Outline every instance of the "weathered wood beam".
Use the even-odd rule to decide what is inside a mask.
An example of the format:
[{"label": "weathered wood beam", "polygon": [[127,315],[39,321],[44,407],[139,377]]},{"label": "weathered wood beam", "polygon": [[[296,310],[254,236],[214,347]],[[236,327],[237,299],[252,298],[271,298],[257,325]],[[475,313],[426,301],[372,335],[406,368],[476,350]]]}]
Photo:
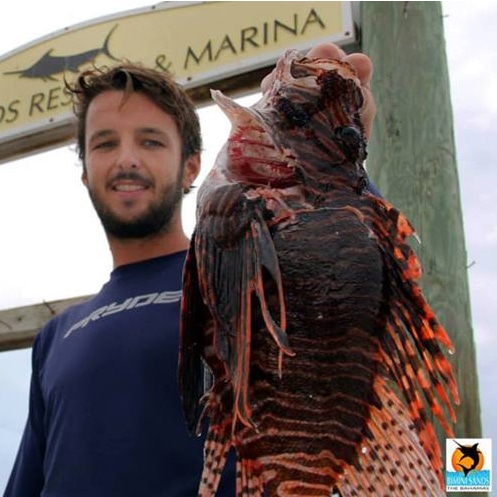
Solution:
[{"label": "weathered wood beam", "polygon": [[36,335],[42,326],[51,318],[62,311],[69,306],[86,300],[91,296],[82,296],[69,299],[65,299],[28,306],[21,307],[0,311],[0,351],[30,347]]}]

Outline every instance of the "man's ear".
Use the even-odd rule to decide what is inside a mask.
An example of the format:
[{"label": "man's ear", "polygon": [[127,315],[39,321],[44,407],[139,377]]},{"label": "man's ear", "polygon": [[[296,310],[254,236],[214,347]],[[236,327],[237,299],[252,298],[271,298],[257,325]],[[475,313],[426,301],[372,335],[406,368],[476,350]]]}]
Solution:
[{"label": "man's ear", "polygon": [[183,176],[182,187],[184,192],[188,192],[192,186],[193,182],[197,177],[200,171],[201,163],[200,152],[187,158],[184,168],[183,172]]},{"label": "man's ear", "polygon": [[88,186],[88,182],[86,169],[84,165],[83,168],[81,176],[81,180],[83,184],[87,187]]}]

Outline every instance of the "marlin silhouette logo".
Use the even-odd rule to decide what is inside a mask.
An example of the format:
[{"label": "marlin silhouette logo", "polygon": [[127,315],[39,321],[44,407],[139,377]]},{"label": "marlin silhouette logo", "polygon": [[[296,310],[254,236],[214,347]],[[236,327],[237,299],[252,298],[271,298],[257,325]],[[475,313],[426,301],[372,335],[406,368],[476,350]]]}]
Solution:
[{"label": "marlin silhouette logo", "polygon": [[[454,441],[459,447],[459,449],[462,454],[459,458],[457,465],[461,468],[466,478],[469,472],[475,469],[480,461],[480,452],[478,448],[478,442],[471,446],[464,446],[460,444],[454,440]],[[471,463],[469,467],[460,463],[467,458]]]},{"label": "marlin silhouette logo", "polygon": [[75,55],[62,56],[52,55],[53,49],[48,50],[42,57],[31,66],[25,69],[16,71],[4,72],[5,75],[19,74],[21,78],[38,78],[44,80],[55,80],[54,75],[59,74],[65,71],[78,72],[81,66],[88,63],[93,62],[98,55],[103,54],[114,60],[119,60],[112,55],[109,50],[109,42],[112,35],[118,25],[116,24],[107,35],[102,46],[98,48],[89,50]]}]

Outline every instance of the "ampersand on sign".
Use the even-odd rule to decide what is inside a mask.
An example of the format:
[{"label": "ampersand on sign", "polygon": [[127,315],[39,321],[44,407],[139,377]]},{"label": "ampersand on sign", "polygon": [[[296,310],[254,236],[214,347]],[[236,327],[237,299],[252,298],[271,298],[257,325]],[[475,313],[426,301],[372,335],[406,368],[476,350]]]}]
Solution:
[{"label": "ampersand on sign", "polygon": [[163,54],[161,54],[156,57],[155,62],[156,64],[155,69],[159,69],[165,72],[169,71],[170,66],[171,68],[172,62],[168,62],[166,65],[167,59],[167,57]]}]

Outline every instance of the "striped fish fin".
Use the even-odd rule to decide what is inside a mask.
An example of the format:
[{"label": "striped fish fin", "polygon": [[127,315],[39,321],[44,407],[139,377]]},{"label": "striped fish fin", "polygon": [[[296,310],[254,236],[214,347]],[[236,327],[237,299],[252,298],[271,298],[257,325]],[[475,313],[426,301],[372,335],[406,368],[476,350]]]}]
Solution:
[{"label": "striped fish fin", "polygon": [[211,405],[207,405],[206,408],[212,407],[213,412],[206,439],[204,446],[204,466],[198,493],[198,497],[215,497],[220,481],[222,473],[226,463],[231,444],[232,419],[230,415],[223,413],[220,407],[222,394],[217,400],[212,392],[209,396],[209,401]]},{"label": "striped fish fin", "polygon": [[264,489],[262,480],[260,474],[260,465],[255,461],[244,458],[239,458],[237,461],[237,470],[236,493],[237,497],[264,497]]},{"label": "striped fish fin", "polygon": [[[257,201],[246,199],[242,186],[229,184],[216,192],[216,205],[204,205],[201,221],[197,225],[194,241],[198,291],[211,320],[211,325],[204,324],[204,334],[202,338],[203,356],[214,377],[214,384],[206,396],[206,403],[202,415],[211,418],[206,441],[204,468],[199,493],[201,497],[214,495],[219,483],[220,474],[225,464],[229,448],[235,444],[235,428],[242,426],[254,429],[249,394],[251,347],[251,335],[255,319],[260,320],[279,350],[281,368],[284,355],[293,355],[286,332],[286,312],[280,271],[271,236],[259,210]],[[238,461],[237,494],[253,497],[261,495],[262,481],[254,469],[254,462],[242,458]],[[269,281],[277,294],[270,307],[266,294]],[[185,275],[184,281],[195,281],[193,277]],[[189,325],[195,328],[195,323],[190,319]]]},{"label": "striped fish fin", "polygon": [[433,413],[449,436],[453,436],[451,425],[456,419],[453,404],[459,404],[459,394],[450,364],[442,351],[442,346],[452,353],[453,346],[446,332],[435,316],[425,299],[417,281],[421,275],[420,264],[414,252],[406,242],[407,238],[414,234],[414,229],[405,216],[384,200],[374,197],[372,212],[366,214],[383,255],[386,275],[385,280],[385,288],[384,333],[382,337],[382,356],[389,375],[396,383],[407,403],[413,424],[417,431],[421,445],[425,450],[435,472],[440,475],[441,461],[441,453],[434,429],[428,415],[428,410]]},{"label": "striped fish fin", "polygon": [[208,338],[205,325],[209,318],[208,313],[199,290],[195,253],[193,249],[195,237],[195,232],[192,236],[191,246],[186,259],[183,274],[183,291],[181,303],[181,314],[180,337],[178,371],[178,384],[184,416],[189,432],[194,434],[200,413],[199,402],[204,393],[203,375],[204,369],[202,358],[205,343]]},{"label": "striped fish fin", "polygon": [[411,414],[394,392],[382,379],[378,377],[374,387],[383,404],[381,407],[372,407],[368,427],[371,435],[365,439],[361,449],[360,462],[357,466],[348,466],[337,484],[341,497],[378,496],[382,495],[424,497],[441,497],[445,495],[439,482],[443,479],[440,469],[434,469],[419,440],[417,430],[411,420]]},{"label": "striped fish fin", "polygon": [[[283,355],[292,355],[286,332],[286,312],[281,277],[277,258],[270,234],[255,201],[246,200],[240,187],[230,185],[221,192],[217,192],[216,207],[224,212],[234,212],[232,219],[210,212],[196,228],[195,249],[199,275],[200,291],[215,323],[214,334],[210,351],[206,350],[205,359],[211,369],[219,368],[219,361],[227,365],[229,379],[232,383],[234,391],[234,425],[238,421],[252,427],[250,404],[248,397],[251,335],[253,323],[254,309],[260,310],[261,318],[280,351],[280,368]],[[269,308],[266,296],[267,280],[272,280],[277,290],[279,315],[275,318]],[[214,377],[220,377],[214,372]]]}]

